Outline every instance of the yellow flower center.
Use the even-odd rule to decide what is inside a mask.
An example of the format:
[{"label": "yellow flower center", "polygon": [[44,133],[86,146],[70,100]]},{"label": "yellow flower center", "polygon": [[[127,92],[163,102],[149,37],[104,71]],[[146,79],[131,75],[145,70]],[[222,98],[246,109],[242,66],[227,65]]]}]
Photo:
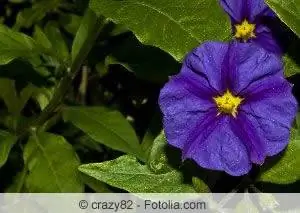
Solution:
[{"label": "yellow flower center", "polygon": [[248,20],[245,20],[240,24],[235,25],[236,32],[234,36],[239,39],[241,39],[245,42],[247,42],[250,38],[254,38],[256,37],[254,33],[255,29],[255,24],[252,24],[247,21]]},{"label": "yellow flower center", "polygon": [[237,113],[237,110],[239,106],[243,100],[244,99],[237,96],[232,95],[232,94],[228,89],[222,96],[218,96],[213,98],[217,106],[219,112],[218,115],[219,115],[222,113],[230,114],[234,117],[236,117]]}]

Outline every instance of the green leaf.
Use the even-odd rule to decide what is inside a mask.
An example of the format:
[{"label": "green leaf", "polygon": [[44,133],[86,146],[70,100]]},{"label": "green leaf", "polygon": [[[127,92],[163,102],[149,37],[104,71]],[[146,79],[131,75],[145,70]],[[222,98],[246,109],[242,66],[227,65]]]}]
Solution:
[{"label": "green leaf", "polygon": [[[69,62],[69,50],[59,29],[55,25],[57,24],[54,22],[48,22],[48,23],[45,28],[45,31],[36,25],[35,27],[33,36],[37,44],[37,47],[44,53],[43,58],[45,62],[43,63],[49,67],[56,68],[56,72],[62,69],[58,69],[59,65],[63,65],[70,66],[66,63]],[[43,62],[37,60],[32,64],[42,63]],[[42,68],[38,66],[38,70]]]},{"label": "green leaf", "polygon": [[38,88],[34,91],[33,98],[39,105],[41,110],[44,110],[45,108],[49,103],[53,97],[54,96],[55,88],[56,87],[52,87],[50,88]]},{"label": "green leaf", "polygon": [[300,0],[291,0],[287,1],[283,0],[266,0],[266,2],[275,12],[278,16],[284,23],[290,27],[290,29],[300,37]]},{"label": "green leaf", "polygon": [[122,25],[115,25],[112,30],[113,31],[110,31],[109,35],[113,37],[114,36],[118,36],[125,33],[130,32],[128,28],[126,26]]},{"label": "green leaf", "polygon": [[146,154],[146,156],[149,156],[155,139],[161,132],[162,127],[161,118],[161,113],[159,112],[155,112],[147,130],[147,131],[144,136],[143,140],[141,144],[143,152],[147,153]]},{"label": "green leaf", "polygon": [[24,184],[26,177],[27,173],[27,169],[25,168],[24,167],[22,171],[17,173],[17,175],[13,178],[13,182],[5,191],[5,193],[22,193],[26,192],[24,188]]},{"label": "green leaf", "polygon": [[77,62],[77,58],[82,58],[81,54],[84,53],[86,54],[86,50],[90,49],[90,45],[92,44],[91,40],[95,40],[97,38],[99,30],[100,30],[100,26],[99,26],[102,21],[98,18],[94,12],[88,9],[87,9],[83,18],[80,25],[73,42],[71,54],[73,64]]},{"label": "green leaf", "polygon": [[103,15],[118,24],[122,24],[129,28],[137,37],[141,42],[161,48],[172,55],[176,60],[182,60],[188,52],[201,43],[207,40],[223,40],[227,38],[231,35],[231,25],[228,17],[219,5],[219,0],[167,0],[161,1],[145,0],[141,1],[137,0],[91,0],[89,5],[91,9],[95,11],[97,15]]},{"label": "green leaf", "polygon": [[[27,103],[30,98],[35,99],[41,107],[42,110],[45,105],[47,105],[52,96],[54,87],[54,81],[48,77],[46,73],[41,73],[42,70],[37,70],[31,65],[19,60],[15,60],[7,65],[0,66],[0,75],[6,78],[0,78],[0,98],[4,100],[5,105],[7,106],[9,112],[15,115],[19,115],[22,110]],[[43,69],[42,65],[37,65],[37,69]]]},{"label": "green leaf", "polygon": [[0,131],[0,168],[5,164],[7,160],[11,149],[16,142],[17,141],[17,137],[5,131],[1,130]]},{"label": "green leaf", "polygon": [[136,135],[133,129],[125,118],[117,111],[113,111],[106,108],[100,107],[66,107],[63,112],[64,119],[73,123],[77,127],[87,134],[93,139],[98,142],[103,144],[113,149],[132,154],[143,160],[145,159],[144,153],[142,153],[140,144]]},{"label": "green leaf", "polygon": [[69,58],[69,51],[68,46],[67,46],[63,36],[62,33],[61,33],[57,23],[55,22],[48,22],[44,30],[47,37],[48,38],[52,45],[52,48],[56,53],[58,55],[56,56],[62,58],[59,60],[67,62]]},{"label": "green leaf", "polygon": [[22,33],[16,32],[10,29],[5,26],[0,24],[0,38],[1,36],[0,45],[0,65],[8,64],[8,63],[17,58],[30,58],[36,55],[37,51],[35,43],[33,39],[29,37]]},{"label": "green leaf", "polygon": [[298,73],[300,73],[300,67],[290,56],[286,55],[283,56],[284,68],[284,73],[286,77],[290,77]]},{"label": "green leaf", "polygon": [[15,87],[15,81],[13,80],[8,79],[0,78],[0,98],[4,100],[5,104],[7,107],[9,112],[16,115],[20,114],[20,113],[33,93],[34,89],[35,88],[31,85],[30,85],[26,87],[18,94]]},{"label": "green leaf", "polygon": [[157,136],[157,137],[154,141],[149,157],[148,162],[149,168],[155,173],[165,173],[171,171],[172,169],[168,164],[168,160],[166,155],[165,152],[166,146],[167,144],[165,135],[163,131]]},{"label": "green leaf", "polygon": [[4,129],[8,129],[12,132],[17,132],[19,127],[26,125],[32,118],[26,117],[21,115],[17,115],[6,113],[4,113],[4,114],[0,116],[0,125],[4,127],[6,128]]},{"label": "green leaf", "polygon": [[41,20],[46,16],[48,12],[55,10],[58,7],[62,0],[50,0],[52,1],[46,0],[40,0],[42,1],[35,2],[32,7],[33,8],[27,8],[20,12],[17,17],[16,23],[14,27],[15,28],[17,29],[21,27],[29,28],[30,27],[35,23],[36,23]]},{"label": "green leaf", "polygon": [[286,51],[287,53],[283,56],[284,68],[284,73],[286,77],[290,77],[296,74],[300,73],[300,62],[299,60],[300,56],[299,52],[300,44],[300,40],[297,36],[292,34],[292,35],[289,36],[285,45]]},{"label": "green leaf", "polygon": [[293,129],[291,135],[290,143],[289,144],[287,148],[279,160],[277,158],[275,162],[271,162],[273,166],[272,165],[270,169],[268,164],[263,167],[260,175],[258,179],[258,181],[274,183],[281,184],[289,184],[295,182],[300,179],[300,166],[299,168],[300,162],[300,132]]},{"label": "green leaf", "polygon": [[194,189],[199,193],[207,193],[211,192],[210,188],[209,187],[203,180],[198,177],[194,177],[196,176],[192,177],[192,181]]},{"label": "green leaf", "polygon": [[39,26],[35,26],[34,34],[33,36],[36,42],[44,48],[46,49],[50,49],[52,48],[52,44],[51,43],[47,37],[47,36]]},{"label": "green leaf", "polygon": [[84,134],[83,136],[77,136],[75,140],[74,138],[74,143],[76,143],[77,144],[72,147],[76,148],[81,149],[87,152],[89,152],[91,150],[98,151],[96,152],[102,153],[104,152],[103,147],[97,142],[87,135]]},{"label": "green leaf", "polygon": [[177,171],[172,171],[168,173],[162,174],[155,174],[150,171],[147,166],[141,164],[135,159],[137,158],[127,155],[118,158],[114,160],[101,163],[98,163],[82,165],[78,168],[81,172],[108,184],[115,187],[125,190],[132,193],[172,193],[187,192],[194,193],[195,191],[192,186],[184,183],[182,174]]},{"label": "green leaf", "polygon": [[[172,172],[174,169],[171,165],[168,158],[166,154],[167,149],[167,142],[164,131],[161,131],[161,132],[156,138],[153,143],[147,163],[151,171],[156,174],[164,174],[170,172]],[[198,192],[206,193],[210,192],[210,190],[207,184],[201,179],[197,177],[192,177],[192,182],[194,189]]]},{"label": "green leaf", "polygon": [[29,84],[32,84],[38,87],[53,85],[54,83],[52,79],[51,78],[52,76],[48,69],[47,69],[42,65],[44,65],[42,61],[37,54],[34,58],[29,59],[29,61],[20,60],[20,59],[15,60],[8,64],[1,66],[0,67],[0,75],[1,77],[15,80],[16,86],[17,89],[18,87],[18,91],[23,88]]},{"label": "green leaf", "polygon": [[298,113],[296,117],[296,129],[298,129],[299,134],[300,132],[299,133],[300,130],[300,114]]},{"label": "green leaf", "polygon": [[112,193],[112,191],[108,189],[108,185],[104,184],[106,183],[101,182],[94,178],[90,176],[86,175],[82,173],[81,172],[82,179],[85,184],[92,189],[97,193],[110,193],[108,192]]},{"label": "green leaf", "polygon": [[59,23],[67,32],[72,34],[75,35],[78,30],[80,26],[82,17],[74,14],[66,14],[62,13],[64,14],[60,14],[59,21]]},{"label": "green leaf", "polygon": [[80,179],[77,169],[80,163],[78,158],[71,145],[61,136],[56,135],[44,132],[36,133],[34,132],[30,138],[24,149],[24,161],[28,168],[29,173],[26,179],[26,187],[29,192],[43,192],[47,193],[54,192],[83,192],[83,185]]}]

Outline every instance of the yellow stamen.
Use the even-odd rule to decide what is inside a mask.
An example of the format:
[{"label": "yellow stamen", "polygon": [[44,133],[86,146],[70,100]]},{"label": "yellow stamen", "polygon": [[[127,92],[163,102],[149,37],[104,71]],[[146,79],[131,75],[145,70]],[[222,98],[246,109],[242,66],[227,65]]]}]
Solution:
[{"label": "yellow stamen", "polygon": [[249,39],[254,38],[256,37],[254,33],[255,29],[255,24],[252,24],[250,23],[246,20],[245,20],[240,24],[235,25],[236,32],[234,36],[239,39],[241,39],[245,42],[247,42]]},{"label": "yellow stamen", "polygon": [[239,106],[243,100],[244,99],[237,96],[232,95],[232,94],[228,89],[222,96],[218,96],[213,98],[217,106],[219,112],[218,115],[219,115],[222,113],[230,114],[234,117],[236,117],[237,113],[237,110]]}]

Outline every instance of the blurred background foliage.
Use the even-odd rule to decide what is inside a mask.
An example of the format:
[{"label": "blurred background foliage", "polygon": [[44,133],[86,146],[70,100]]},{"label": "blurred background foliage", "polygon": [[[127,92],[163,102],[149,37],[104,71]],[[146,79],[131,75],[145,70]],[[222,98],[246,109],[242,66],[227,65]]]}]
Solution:
[{"label": "blurred background foliage", "polygon": [[[113,159],[123,154],[117,150],[102,145],[99,141],[103,134],[113,134],[109,131],[96,136],[96,140],[85,134],[78,128],[62,119],[61,110],[43,124],[43,128],[53,135],[33,133],[39,135],[28,138],[28,134],[20,137],[29,123],[36,119],[52,99],[57,85],[67,71],[74,38],[80,26],[89,2],[85,0],[36,0],[31,1],[21,0],[13,0],[5,1],[1,0],[0,9],[0,19],[2,24],[7,26],[14,31],[18,31],[32,37],[39,46],[47,55],[34,56],[35,52],[23,52],[21,44],[16,47],[15,51],[22,57],[14,60],[8,59],[9,62],[0,67],[0,93],[1,101],[0,106],[1,112],[0,122],[3,133],[1,137],[6,140],[9,133],[14,139],[0,146],[7,151],[1,150],[2,167],[0,171],[0,185],[1,191],[42,192],[62,192],[83,191],[83,183],[77,183],[70,177],[76,173],[73,167],[82,163],[101,162]],[[105,114],[100,118],[105,120],[112,119],[113,124],[109,127],[118,129],[118,124],[125,135],[131,132],[131,137],[138,143],[144,140],[151,146],[153,140],[161,130],[161,124],[157,100],[160,88],[171,74],[177,73],[181,65],[169,55],[158,48],[141,44],[129,30],[122,26],[108,22],[95,42],[90,52],[80,68],[66,94],[65,99],[58,107],[63,107],[67,105],[80,106],[102,106],[104,111],[108,109],[112,111],[112,115]],[[49,140],[49,146],[42,144],[44,150],[37,150],[33,141],[41,136],[40,143],[47,143],[44,139]],[[57,178],[53,173],[60,173],[56,170],[69,170]],[[97,127],[106,128],[96,123],[93,131],[98,131]],[[33,152],[33,159],[27,159],[29,152]],[[0,45],[7,41],[1,36]],[[98,190],[108,191],[105,185]],[[75,110],[74,113],[85,118],[85,114],[80,115]],[[63,151],[69,147],[73,151]],[[40,127],[31,131],[40,131]],[[116,144],[123,139],[117,139]],[[61,146],[55,141],[61,141]],[[69,186],[59,186],[59,182],[63,185]]]}]

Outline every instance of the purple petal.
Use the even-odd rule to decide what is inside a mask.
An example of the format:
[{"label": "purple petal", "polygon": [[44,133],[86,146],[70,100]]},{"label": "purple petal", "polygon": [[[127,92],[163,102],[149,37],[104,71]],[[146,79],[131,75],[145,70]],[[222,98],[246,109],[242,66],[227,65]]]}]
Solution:
[{"label": "purple petal", "polygon": [[247,148],[237,135],[233,132],[230,124],[232,117],[228,116],[220,116],[216,117],[215,115],[212,117],[207,117],[207,121],[205,127],[197,131],[198,134],[195,140],[191,141],[185,145],[183,151],[183,155],[184,159],[192,159],[199,165],[205,168],[216,170],[221,170],[226,172],[231,175],[236,176],[244,175],[249,172],[251,168],[251,164],[250,160],[248,156]]},{"label": "purple petal", "polygon": [[266,155],[264,144],[261,138],[260,138],[255,126],[254,126],[248,118],[246,114],[240,111],[238,115],[235,120],[234,118],[231,123],[231,124],[233,132],[236,134],[245,145],[250,155],[251,162],[258,164],[262,164],[264,162]]},{"label": "purple petal", "polygon": [[282,151],[287,144],[289,140],[290,129],[297,112],[297,102],[291,91],[292,87],[283,77],[280,73],[275,76],[267,77],[250,85],[244,92],[245,101],[241,108],[248,116],[248,117],[259,132],[261,138],[264,138],[267,155],[270,156],[274,155]]},{"label": "purple petal", "polygon": [[255,115],[251,114],[248,113],[247,117],[257,131],[257,133],[262,140],[264,144],[265,149],[267,157],[268,156],[273,156],[279,153],[284,150],[284,148],[288,145],[290,136],[290,128],[288,128],[277,122],[275,122],[271,119],[262,118]]},{"label": "purple petal", "polygon": [[242,22],[244,18],[245,19],[246,18],[244,12],[244,4],[245,2],[241,0],[220,0],[220,3],[223,8],[225,11],[231,18],[233,22],[238,23]]},{"label": "purple petal", "polygon": [[164,116],[164,127],[167,139],[170,144],[176,147],[181,148],[186,141],[190,133],[197,123],[205,118],[205,112],[210,109],[215,107],[212,97],[213,92],[207,87],[207,83],[206,79],[198,76],[198,84],[195,84],[194,80],[192,75],[188,78],[181,73],[170,80],[164,87],[161,91],[159,99],[159,104],[162,112]]},{"label": "purple petal", "polygon": [[235,46],[240,46],[239,42],[233,41],[229,44],[228,50],[225,56],[224,60],[222,64],[221,71],[222,83],[226,89],[229,89],[232,93],[232,91],[235,92],[234,90],[235,86],[235,81],[237,80],[238,68],[237,64],[238,64],[239,53],[236,51],[235,51],[237,47]]},{"label": "purple petal", "polygon": [[264,3],[264,0],[220,0],[221,5],[225,11],[231,18],[233,22],[233,24],[238,24],[242,22],[242,21],[246,19],[251,22],[255,22],[258,18],[265,16],[274,16],[274,14],[270,8]]},{"label": "purple petal", "polygon": [[271,76],[266,76],[265,78],[261,78],[261,79],[250,84],[249,84],[247,88],[240,92],[240,95],[244,97],[244,104],[259,102],[259,101],[263,101],[266,99],[272,99],[275,95],[275,97],[280,96],[284,97],[288,95],[289,96],[293,97],[291,91],[292,91],[292,87],[290,83],[284,78],[283,73],[280,72],[275,75]]},{"label": "purple petal", "polygon": [[252,40],[254,43],[270,52],[275,54],[280,55],[282,54],[282,50],[279,44],[276,39],[273,35],[271,31],[268,27],[261,25],[257,25],[256,32],[256,38],[252,39]]},{"label": "purple petal", "polygon": [[283,69],[281,60],[275,55],[267,52],[263,49],[254,44],[248,43],[236,43],[235,41],[229,49],[230,51],[225,60],[223,66],[225,70],[227,66],[227,72],[230,79],[232,90],[237,94],[246,88],[253,82],[263,78],[266,76],[273,75],[279,72],[283,73]]},{"label": "purple petal", "polygon": [[274,17],[275,15],[275,13],[265,4],[264,0],[244,0],[247,2],[247,6],[248,18],[250,22],[255,22],[257,18],[258,19],[264,16]]},{"label": "purple petal", "polygon": [[198,75],[207,79],[211,87],[218,91],[222,91],[226,89],[222,83],[221,69],[223,61],[228,49],[228,44],[219,42],[208,42],[195,49],[186,57],[183,67],[186,67],[190,69],[183,69],[182,71],[184,74],[187,70],[189,72],[191,71]]}]

